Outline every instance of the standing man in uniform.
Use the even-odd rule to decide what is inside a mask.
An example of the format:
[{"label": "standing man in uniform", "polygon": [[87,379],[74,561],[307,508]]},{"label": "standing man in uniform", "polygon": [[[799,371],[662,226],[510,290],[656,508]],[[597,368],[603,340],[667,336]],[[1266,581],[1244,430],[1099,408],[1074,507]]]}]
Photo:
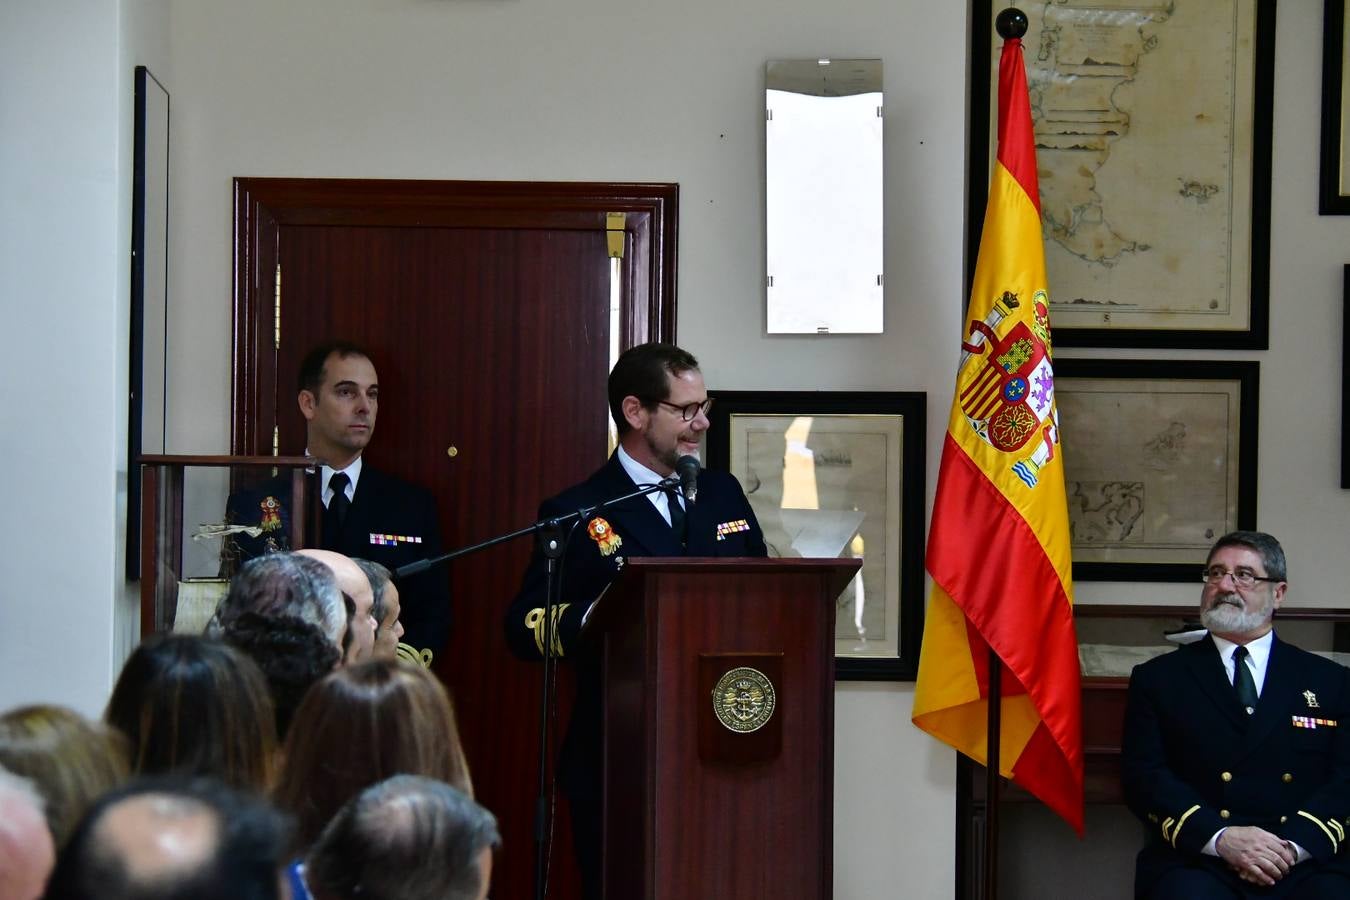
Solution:
[{"label": "standing man in uniform", "polygon": [[1285,553],[1276,539],[1265,533],[1238,531],[1221,537],[1211,549],[1202,576],[1201,623],[1210,631],[1207,637],[1136,667],[1131,675],[1122,748],[1122,779],[1127,805],[1147,824],[1152,840],[1137,856],[1135,897],[1153,900],[1194,900],[1280,897],[1289,900],[1350,897],[1350,855],[1345,851],[1350,803],[1350,669],[1279,640],[1272,621],[1287,592]]},{"label": "standing man in uniform", "polygon": [[[323,508],[319,531],[321,548],[380,563],[391,570],[440,553],[442,548],[435,500],[428,491],[366,464],[363,454],[373,435],[379,405],[379,384],[375,368],[366,350],[343,340],[318,345],[305,356],[299,369],[297,402],[307,428],[307,454],[317,460],[317,486]],[[450,612],[446,569],[434,567],[399,584],[406,644],[439,652],[449,638]],[[289,529],[289,513],[283,501],[290,496],[287,484],[269,481],[258,489],[230,496],[226,517],[233,524],[261,524],[265,533],[259,538],[235,535],[234,543],[241,559],[259,555],[283,541]]]},{"label": "standing man in uniform", "polygon": [[[582,639],[581,628],[589,609],[631,557],[766,557],[764,537],[739,482],[731,474],[704,470],[697,477],[697,503],[687,504],[678,491],[658,491],[608,507],[572,529],[559,568],[561,582],[554,614],[553,653],[570,659],[577,667],[577,699],[559,762],[559,779],[570,804],[575,844],[586,898],[600,897],[601,843],[601,662],[597,646]],[[707,415],[711,402],[695,357],[674,345],[652,343],[633,347],[621,355],[608,379],[608,403],[618,431],[618,447],[607,463],[588,479],[540,505],[539,519],[551,519],[628,494],[671,476],[681,456],[698,456],[700,436],[709,426]],[[536,548],[505,622],[508,642],[516,654],[526,659],[543,659],[546,560]]]}]

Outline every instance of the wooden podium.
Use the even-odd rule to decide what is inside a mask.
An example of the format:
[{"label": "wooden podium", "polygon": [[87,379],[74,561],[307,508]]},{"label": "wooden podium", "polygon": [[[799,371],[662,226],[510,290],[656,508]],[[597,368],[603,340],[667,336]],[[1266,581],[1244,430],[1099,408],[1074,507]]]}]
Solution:
[{"label": "wooden podium", "polygon": [[599,603],[588,625],[604,637],[605,896],[610,900],[686,900],[690,898],[830,898],[832,891],[832,823],[835,600],[862,565],[858,560],[634,558]]}]

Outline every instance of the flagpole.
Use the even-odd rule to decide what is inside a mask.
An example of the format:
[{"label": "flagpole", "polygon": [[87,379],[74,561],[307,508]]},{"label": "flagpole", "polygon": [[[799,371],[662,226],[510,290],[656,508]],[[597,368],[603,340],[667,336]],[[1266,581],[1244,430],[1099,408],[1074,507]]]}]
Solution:
[{"label": "flagpole", "polygon": [[[1001,785],[1000,767],[1001,704],[1002,661],[991,645],[988,655],[987,723],[986,746],[986,795],[984,829],[984,900],[996,900],[998,894],[999,816]],[[1023,38],[1028,29],[1029,21],[1025,13],[1018,8],[1009,6],[996,17],[995,28],[1000,37],[1005,41]],[[1000,107],[1000,118],[1004,113]]]},{"label": "flagpole", "polygon": [[989,682],[987,697],[987,707],[986,795],[983,844],[984,898],[988,900],[997,900],[998,856],[998,817],[1000,798],[1001,671],[1002,663],[996,652],[990,647],[988,664]]}]

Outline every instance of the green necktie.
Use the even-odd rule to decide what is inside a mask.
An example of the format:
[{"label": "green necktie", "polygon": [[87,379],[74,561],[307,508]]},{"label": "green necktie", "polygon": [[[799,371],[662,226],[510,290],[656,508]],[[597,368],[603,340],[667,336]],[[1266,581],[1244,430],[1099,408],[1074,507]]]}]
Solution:
[{"label": "green necktie", "polygon": [[1238,646],[1233,653],[1234,671],[1234,688],[1239,702],[1250,716],[1253,712],[1258,700],[1258,696],[1251,670],[1245,661],[1249,654],[1246,646]]}]

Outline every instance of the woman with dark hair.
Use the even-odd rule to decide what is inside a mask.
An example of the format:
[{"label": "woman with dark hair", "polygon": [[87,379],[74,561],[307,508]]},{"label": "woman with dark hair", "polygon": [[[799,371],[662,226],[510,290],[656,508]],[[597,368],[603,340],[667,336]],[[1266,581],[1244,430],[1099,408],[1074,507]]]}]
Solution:
[{"label": "woman with dark hair", "polygon": [[157,635],[146,639],[129,657],[115,685],[104,717],[106,722],[122,731],[131,742],[131,769],[136,774],[173,774],[213,776],[234,787],[265,791],[270,787],[272,762],[276,746],[273,704],[263,675],[255,663],[239,651],[217,640],[191,635]]},{"label": "woman with dark hair", "polygon": [[278,806],[296,818],[297,851],[310,846],[341,807],[367,787],[397,774],[421,775],[448,783],[472,796],[472,787],[449,695],[435,676],[421,667],[390,660],[373,660],[334,671],[310,689],[293,719],[284,747],[283,763],[274,798]]},{"label": "woman with dark hair", "polygon": [[29,779],[43,796],[47,822],[59,853],[88,807],[102,794],[120,785],[128,776],[128,743],[121,733],[100,722],[92,722],[66,707],[35,705],[13,709],[0,717],[0,766],[15,775]]}]

